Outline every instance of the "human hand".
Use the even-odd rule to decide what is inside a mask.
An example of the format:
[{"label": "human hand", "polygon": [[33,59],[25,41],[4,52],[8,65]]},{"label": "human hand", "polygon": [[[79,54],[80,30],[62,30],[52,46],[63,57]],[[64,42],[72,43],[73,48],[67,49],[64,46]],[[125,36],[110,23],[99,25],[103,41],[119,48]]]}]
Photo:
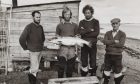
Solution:
[{"label": "human hand", "polygon": [[115,43],[119,43],[119,40],[115,40]]},{"label": "human hand", "polygon": [[92,31],[94,31],[94,29],[89,29]]},{"label": "human hand", "polygon": [[47,46],[43,46],[43,50],[46,50],[47,48]]},{"label": "human hand", "polygon": [[25,52],[29,53],[30,51],[29,50],[25,50]]},{"label": "human hand", "polygon": [[62,42],[60,41],[58,41],[58,45],[62,45]]},{"label": "human hand", "polygon": [[80,38],[80,35],[78,34],[76,35],[75,36],[75,37]]},{"label": "human hand", "polygon": [[55,39],[59,38],[55,36],[56,37],[48,38],[48,41],[50,41],[54,39]]},{"label": "human hand", "polygon": [[86,29],[83,27],[81,27],[81,29]]}]

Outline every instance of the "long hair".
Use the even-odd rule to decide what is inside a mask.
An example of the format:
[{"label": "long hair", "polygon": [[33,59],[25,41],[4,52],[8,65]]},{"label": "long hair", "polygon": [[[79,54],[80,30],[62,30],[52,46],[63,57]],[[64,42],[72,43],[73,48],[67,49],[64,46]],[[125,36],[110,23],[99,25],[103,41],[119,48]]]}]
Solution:
[{"label": "long hair", "polygon": [[70,18],[72,18],[72,13],[70,9],[66,6],[66,8],[65,6],[62,12],[62,17],[64,20],[64,14],[68,12],[69,10],[70,12]]}]

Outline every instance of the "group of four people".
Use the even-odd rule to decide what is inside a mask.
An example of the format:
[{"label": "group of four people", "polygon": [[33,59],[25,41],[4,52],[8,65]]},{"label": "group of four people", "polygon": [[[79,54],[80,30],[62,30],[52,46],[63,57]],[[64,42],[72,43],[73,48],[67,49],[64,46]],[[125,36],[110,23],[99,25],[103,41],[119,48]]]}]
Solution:
[{"label": "group of four people", "polygon": [[[79,24],[79,26],[71,21],[72,15],[72,11],[67,7],[62,11],[62,15],[63,21],[58,24],[56,28],[56,35],[58,38],[61,37],[72,37],[79,36],[83,39],[90,42],[93,45],[90,47],[84,44],[81,48],[81,61],[82,65],[80,70],[81,74],[81,76],[86,76],[89,72],[91,76],[96,76],[97,65],[96,64],[97,42],[97,38],[100,32],[100,30],[99,21],[93,17],[94,11],[93,7],[89,5],[86,5],[83,9],[83,13],[85,17],[85,19],[81,20]],[[124,76],[121,72],[122,68],[122,49],[124,45],[126,36],[125,33],[120,30],[119,29],[120,23],[120,19],[119,18],[115,18],[111,20],[111,25],[112,23],[113,30],[107,32],[103,40],[101,40],[106,46],[106,51],[104,63],[105,63],[105,67],[103,72],[104,84],[108,84],[110,78],[110,74],[112,70],[115,74],[115,84],[120,84],[120,83]],[[35,84],[35,81],[32,76],[33,75],[35,79],[37,73],[39,69],[39,65],[41,57],[40,54],[43,48],[43,44],[45,40],[45,36],[44,33],[43,28],[40,24],[41,13],[38,11],[34,11],[33,13],[32,11],[33,22],[27,25],[21,35],[19,41],[21,45],[24,50],[29,50],[31,55],[30,56],[30,64],[31,62],[30,71],[29,75],[28,73],[30,84]],[[58,78],[62,78],[64,77],[64,73],[66,70],[66,77],[72,77],[72,74],[74,69],[76,57],[75,54],[75,46],[66,46],[61,44],[58,55]]]}]

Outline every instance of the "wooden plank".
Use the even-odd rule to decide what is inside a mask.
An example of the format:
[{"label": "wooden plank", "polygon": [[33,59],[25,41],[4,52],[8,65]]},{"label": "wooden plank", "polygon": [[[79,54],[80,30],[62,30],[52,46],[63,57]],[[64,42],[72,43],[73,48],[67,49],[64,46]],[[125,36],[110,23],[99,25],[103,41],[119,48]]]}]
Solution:
[{"label": "wooden plank", "polygon": [[48,80],[48,84],[98,84],[99,82],[98,78],[95,76],[91,76],[89,77],[79,77],[65,78],[60,78],[50,79]]},{"label": "wooden plank", "polygon": [[[32,18],[22,18],[24,17],[20,18],[15,18],[14,16],[12,20],[11,18],[11,24],[17,23],[17,24],[25,22],[29,22],[27,23],[32,22]],[[16,15],[20,17],[22,16],[18,15]],[[31,15],[30,14],[30,16],[31,16]]]},{"label": "wooden plank", "polygon": [[24,14],[20,13],[16,13],[12,15],[12,18],[23,19],[32,19],[31,13],[29,12],[31,14],[26,14],[22,13]]},{"label": "wooden plank", "polygon": [[18,34],[18,38],[19,36],[23,31],[24,30],[20,31],[22,30],[18,30],[14,29],[16,30],[11,30],[10,33],[11,36],[17,36]]},{"label": "wooden plank", "polygon": [[12,61],[29,61],[31,59],[28,57],[23,56],[21,57],[14,57],[15,55],[12,57]]},{"label": "wooden plank", "polygon": [[[47,29],[46,28],[49,28],[48,30],[50,30],[51,31],[51,29],[56,28],[56,25],[59,23],[59,16],[56,16],[54,17],[54,15],[52,15],[52,14],[57,14],[57,13],[54,13],[54,11],[51,11],[49,10],[51,12],[46,12],[46,11],[44,11],[44,14],[46,12],[46,14],[48,14],[48,15],[52,15],[52,16],[46,17],[46,16],[42,17],[43,19],[41,20],[41,23],[45,27],[46,31]],[[20,27],[19,29],[21,29],[21,28],[24,29],[24,27],[28,24],[29,24],[29,22],[33,21],[31,19],[22,19],[20,20],[21,19],[17,20],[16,19],[12,21],[13,23],[11,23],[11,26],[12,26],[11,29],[17,29],[17,27]],[[75,22],[78,23],[78,14],[77,14],[78,13],[78,11],[77,12],[73,12],[73,15],[75,14],[75,15],[77,14],[77,16],[73,16],[72,21],[73,21]],[[15,16],[21,17],[20,15],[22,14],[19,14],[19,15],[15,15]],[[62,11],[60,11],[60,15]],[[52,14],[48,14],[48,13],[52,13]],[[26,16],[21,18],[25,18]],[[74,9],[74,11],[77,9]],[[28,15],[31,16],[31,15]],[[24,15],[23,15],[24,16]],[[22,27],[21,27],[22,26]]]},{"label": "wooden plank", "polygon": [[10,49],[10,53],[15,53],[24,54],[25,53],[26,54],[30,52],[23,50],[21,46],[11,46]]},{"label": "wooden plank", "polygon": [[[52,17],[52,20],[48,22],[47,21],[45,22],[46,21],[41,21],[41,23],[45,31],[51,31],[51,28],[53,31],[56,30],[56,27],[59,23],[59,19],[58,18],[54,18],[54,20]],[[11,35],[12,33],[13,32],[17,32],[17,31],[12,31],[14,30],[24,30],[25,27],[28,23],[29,25],[29,22],[21,23],[23,22],[19,23],[15,23],[17,22],[11,24]],[[76,24],[77,20],[76,18],[72,18],[73,22],[75,22]],[[50,17],[50,19],[51,19],[51,18]],[[22,31],[19,31],[20,32]]]},{"label": "wooden plank", "polygon": [[[14,8],[12,12],[14,13],[21,12],[26,12],[36,10],[44,11],[45,10],[51,10],[62,9],[64,5],[64,3],[60,4],[54,4],[42,5],[34,6],[26,7]],[[77,8],[79,5],[79,3],[69,3],[67,4],[65,3],[68,7],[73,8]]]},{"label": "wooden plank", "polygon": [[[18,51],[13,50],[13,49],[17,49],[16,48],[11,48],[10,51],[12,49],[13,51],[10,52],[10,55],[14,61],[14,59],[18,60],[22,60],[23,58],[23,60],[28,59],[29,59],[30,53],[22,50],[24,52],[22,52],[19,50],[20,51],[16,50]],[[48,50],[43,50],[41,53],[41,54],[45,59],[47,61],[57,61],[55,58],[56,55],[57,57],[57,50],[53,50],[47,49]],[[24,59],[24,58],[25,58],[26,59]]]},{"label": "wooden plank", "polygon": [[[57,10],[49,10],[45,11],[41,11],[41,17],[44,17],[42,18],[47,17],[58,17],[56,16],[61,15],[62,9],[60,12]],[[26,14],[26,12],[24,15],[24,12],[21,12],[17,13],[13,13],[12,18],[23,19],[32,19],[31,12],[27,12],[30,14]]]},{"label": "wooden plank", "polygon": [[62,9],[63,5],[64,4],[55,4],[51,5],[46,5],[34,6],[21,8],[17,8],[13,9],[13,13],[26,12],[32,12],[33,10],[37,10],[42,11],[51,10]]},{"label": "wooden plank", "polygon": [[[19,36],[21,35],[11,35],[10,38],[11,36],[10,41],[10,45],[14,44],[12,45],[16,46],[14,45],[18,46],[19,45]],[[13,45],[15,44],[13,43],[18,43],[18,44]]]}]

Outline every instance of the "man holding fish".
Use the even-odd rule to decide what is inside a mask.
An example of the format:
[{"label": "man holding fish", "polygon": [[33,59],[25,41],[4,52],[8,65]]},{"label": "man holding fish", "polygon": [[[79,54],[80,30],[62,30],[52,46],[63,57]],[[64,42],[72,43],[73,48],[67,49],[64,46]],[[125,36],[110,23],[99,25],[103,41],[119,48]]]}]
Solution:
[{"label": "man holding fish", "polygon": [[[75,58],[76,60],[75,53],[75,45],[63,45],[63,43],[61,43],[63,41],[60,41],[60,45],[61,44],[58,55],[59,55],[58,58],[58,78],[62,78],[64,77],[64,73],[66,70],[66,77],[72,77],[72,73],[74,69],[75,63]],[[62,17],[64,20],[64,21],[59,23],[57,26],[56,30],[56,34],[57,38],[66,37],[75,37],[77,33],[78,27],[78,25],[72,22],[71,21],[70,19],[72,18],[72,14],[71,10],[67,7],[66,6],[62,12]]]}]

